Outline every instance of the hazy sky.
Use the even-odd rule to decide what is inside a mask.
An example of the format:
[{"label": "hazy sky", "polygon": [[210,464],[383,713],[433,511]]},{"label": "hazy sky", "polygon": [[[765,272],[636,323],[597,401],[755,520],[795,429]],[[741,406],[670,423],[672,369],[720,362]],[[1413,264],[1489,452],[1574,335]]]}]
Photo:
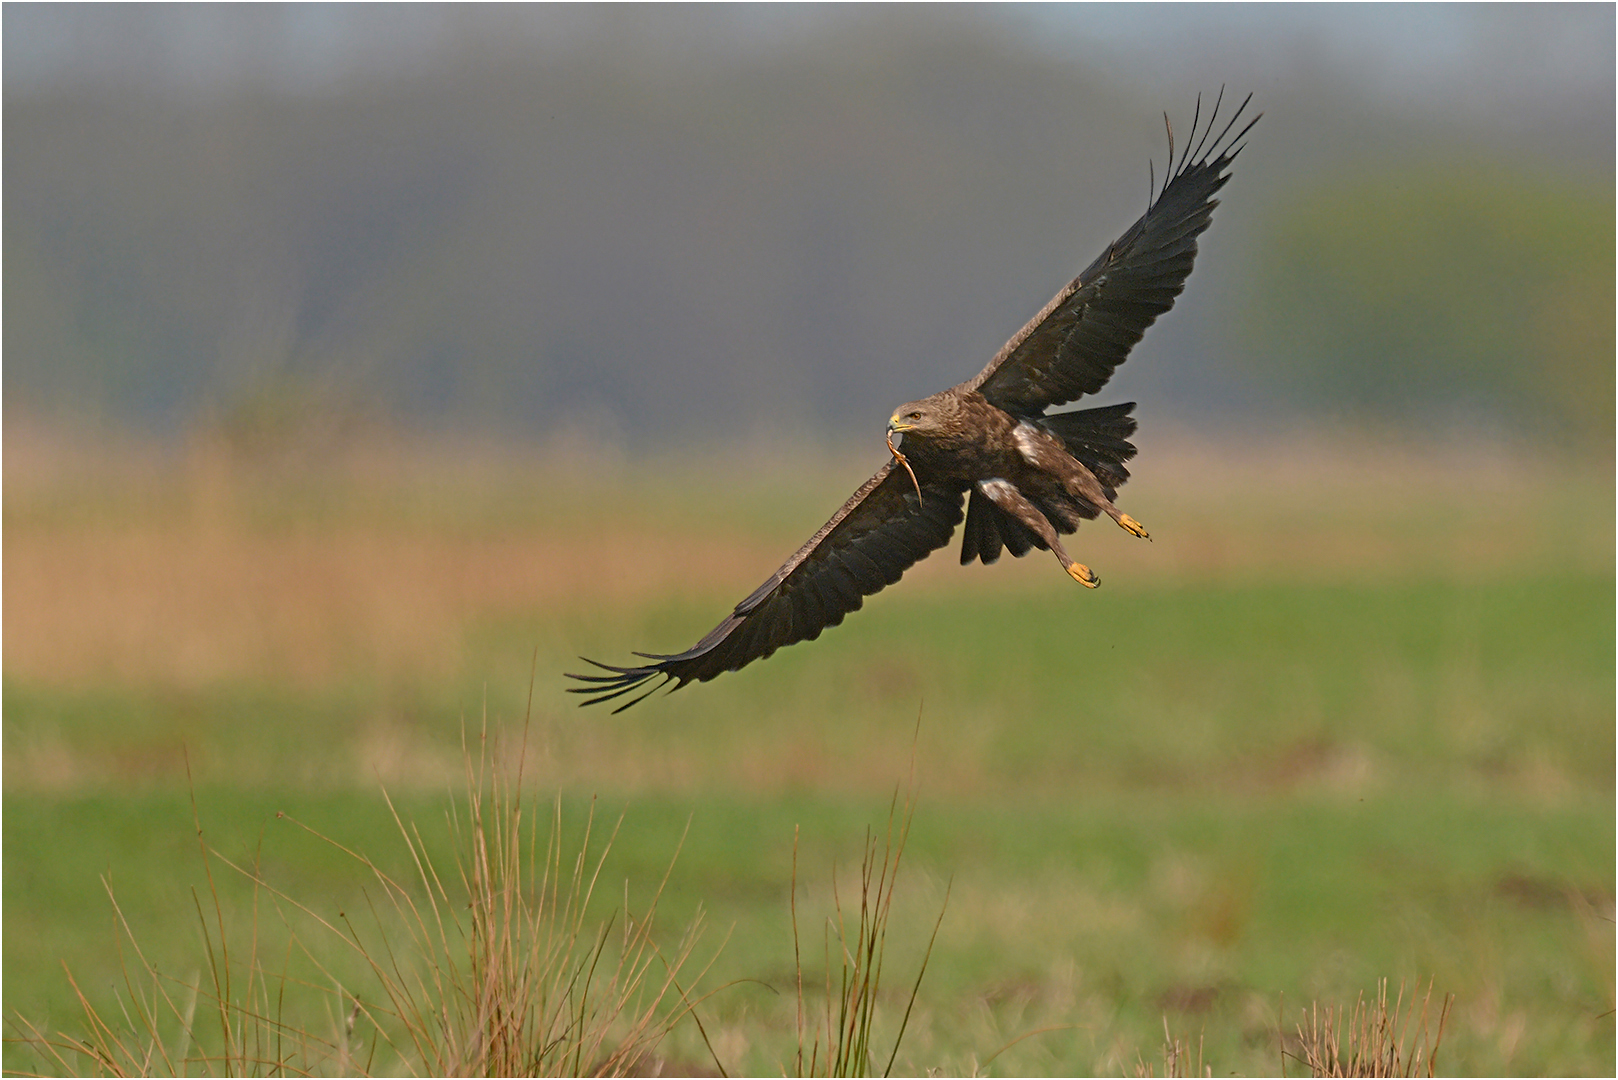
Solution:
[{"label": "hazy sky", "polygon": [[[1308,68],[1376,101],[1492,118],[1507,124],[1612,99],[1614,87],[1614,7],[1607,4],[1560,5],[1104,4],[885,8],[882,16],[984,24],[1017,42],[1086,64],[1111,79],[1204,86],[1237,77],[1252,86]],[[129,78],[204,89],[255,82],[289,90],[318,89],[349,78],[408,71],[474,43],[539,54],[609,30],[626,48],[691,59],[711,50],[765,53],[837,23],[871,17],[878,10],[867,6],[747,5],[715,7],[336,5],[93,5],[8,3],[3,10],[4,76],[7,89],[30,89],[86,79]]]},{"label": "hazy sky", "polygon": [[[1247,407],[1260,380],[1235,365],[1252,260],[1294,207],[1324,197],[1339,223],[1386,203],[1324,190],[1336,184],[1401,185],[1418,165],[1508,173],[1517,193],[1496,207],[1546,206],[1556,183],[1610,208],[1614,147],[1614,6],[1587,5],[68,5],[6,4],[0,9],[8,126],[8,289],[38,286],[8,330],[8,347],[33,340],[41,387],[62,387],[58,357],[80,354],[92,390],[122,372],[116,400],[147,394],[154,412],[259,379],[260,364],[320,372],[352,362],[413,401],[447,402],[456,384],[494,400],[574,412],[597,400],[647,426],[663,414],[668,392],[651,388],[637,407],[601,368],[603,357],[660,356],[655,372],[670,385],[699,385],[720,414],[766,399],[808,400],[825,417],[845,416],[849,388],[879,378],[873,411],[932,379],[959,378],[1140,210],[1146,176],[1165,147],[1157,110],[1170,109],[1183,132],[1198,93],[1251,94],[1267,119],[1192,289],[1110,390],[1205,411],[1217,398]],[[603,301],[627,289],[645,299],[630,319]],[[1519,273],[1523,242],[1498,244],[1499,261]],[[1464,181],[1432,195],[1434,207],[1456,206]],[[1424,242],[1402,230],[1411,267]],[[96,90],[70,101],[51,92],[79,86]],[[1053,231],[1048,207],[1072,208]]]}]

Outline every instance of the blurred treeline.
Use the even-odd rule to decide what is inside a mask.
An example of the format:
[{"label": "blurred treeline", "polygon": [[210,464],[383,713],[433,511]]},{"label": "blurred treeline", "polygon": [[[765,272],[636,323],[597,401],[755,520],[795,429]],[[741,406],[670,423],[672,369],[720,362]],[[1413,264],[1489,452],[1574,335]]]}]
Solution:
[{"label": "blurred treeline", "polygon": [[[572,430],[639,448],[738,437],[782,439],[875,430],[893,405],[972,374],[1015,328],[1145,208],[1149,158],[1164,170],[1163,109],[1184,133],[1194,101],[1182,78],[1144,72],[1128,85],[978,20],[863,9],[774,36],[765,47],[692,45],[727,15],[628,8],[574,11],[562,44],[515,49],[492,21],[408,62],[309,85],[223,77],[185,87],[125,76],[7,85],[4,106],[4,350],[7,411],[176,433],[211,423],[246,441],[297,439],[366,422],[480,430],[541,440]],[[1592,111],[1538,135],[1350,93],[1300,64],[1287,79],[1228,71],[1231,95],[1251,91],[1267,118],[1253,133],[1181,307],[1149,336],[1108,396],[1149,398],[1150,414],[1226,425],[1259,415],[1501,430],[1558,446],[1611,451],[1614,389],[1614,209],[1612,69]],[[28,24],[8,16],[7,55],[27,47]],[[1612,9],[1586,14],[1611,42]]]}]

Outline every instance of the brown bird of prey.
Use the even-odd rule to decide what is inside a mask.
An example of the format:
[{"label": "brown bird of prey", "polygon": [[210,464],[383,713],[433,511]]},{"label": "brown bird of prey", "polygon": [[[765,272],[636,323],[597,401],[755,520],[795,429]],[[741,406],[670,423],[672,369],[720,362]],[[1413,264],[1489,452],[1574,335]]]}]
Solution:
[{"label": "brown bird of prey", "polygon": [[1137,538],[1148,531],[1112,502],[1129,475],[1124,463],[1135,455],[1133,403],[1047,415],[1047,410],[1099,391],[1157,317],[1170,309],[1192,269],[1199,236],[1207,227],[1228,171],[1257,115],[1230,138],[1251,94],[1214,138],[1219,100],[1199,133],[1200,102],[1178,164],[1171,127],[1166,176],[1143,216],[1014,335],[975,377],[950,389],[898,407],[888,422],[888,446],[893,456],[778,570],[693,647],[672,655],[636,653],[649,662],[629,667],[589,662],[607,674],[569,676],[589,684],[570,691],[588,695],[584,705],[609,701],[653,683],[618,709],[628,708],[672,679],[675,688],[735,670],[833,626],[926,555],[946,544],[966,511],[960,561],[994,563],[1004,548],[1019,558],[1035,547],[1053,553],[1072,580],[1093,589],[1097,575],[1070,557],[1059,538],[1104,513]]}]

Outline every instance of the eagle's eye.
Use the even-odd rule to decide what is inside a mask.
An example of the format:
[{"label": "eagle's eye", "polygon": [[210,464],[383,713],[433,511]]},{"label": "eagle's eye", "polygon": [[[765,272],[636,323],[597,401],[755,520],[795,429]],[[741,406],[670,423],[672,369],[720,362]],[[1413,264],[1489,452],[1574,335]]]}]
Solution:
[{"label": "eagle's eye", "polygon": [[922,419],[922,415],[921,411],[917,410],[907,414],[905,418],[908,422],[917,422]]}]

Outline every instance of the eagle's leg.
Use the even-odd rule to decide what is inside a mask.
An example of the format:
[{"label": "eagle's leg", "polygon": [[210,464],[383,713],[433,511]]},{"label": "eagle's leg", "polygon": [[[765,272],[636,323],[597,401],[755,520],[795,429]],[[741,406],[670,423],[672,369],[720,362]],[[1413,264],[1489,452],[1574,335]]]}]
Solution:
[{"label": "eagle's leg", "polygon": [[1150,539],[1147,530],[1135,519],[1119,510],[1108,497],[1103,487],[1092,471],[1069,453],[1060,440],[1048,430],[1032,422],[1022,421],[1014,430],[1013,435],[1017,449],[1025,460],[1037,469],[1057,479],[1068,493],[1104,511],[1123,528],[1135,536]]},{"label": "eagle's leg", "polygon": [[1062,477],[1063,485],[1068,492],[1096,506],[1106,513],[1121,527],[1136,537],[1150,539],[1149,533],[1144,526],[1131,516],[1119,510],[1106,495],[1100,483],[1091,471],[1082,462],[1069,458],[1071,466]]},{"label": "eagle's leg", "polygon": [[1042,513],[1008,481],[997,478],[978,482],[978,487],[997,507],[1023,524],[1036,534],[1055,555],[1070,577],[1089,588],[1097,588],[1100,579],[1086,566],[1072,560],[1063,547],[1056,530]]},{"label": "eagle's leg", "polygon": [[1053,552],[1057,557],[1070,577],[1088,588],[1097,588],[1099,584],[1099,577],[1087,566],[1072,560],[1055,537],[1054,533],[1048,542]]}]

